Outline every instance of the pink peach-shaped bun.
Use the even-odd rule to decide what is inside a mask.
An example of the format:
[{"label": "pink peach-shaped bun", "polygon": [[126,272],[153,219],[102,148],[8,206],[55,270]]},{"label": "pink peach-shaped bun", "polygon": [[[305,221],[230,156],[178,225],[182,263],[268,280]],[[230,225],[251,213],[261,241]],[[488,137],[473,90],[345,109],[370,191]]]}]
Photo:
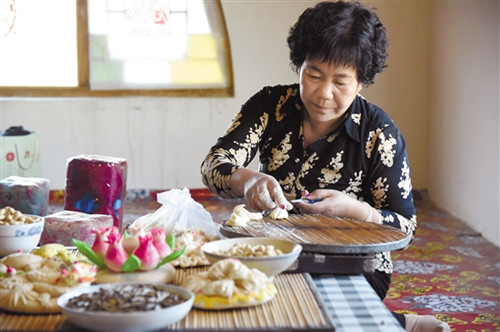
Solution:
[{"label": "pink peach-shaped bun", "polygon": [[110,232],[111,232],[111,228],[109,227],[102,227],[97,230],[93,229],[91,233],[95,234],[95,239],[91,248],[93,252],[97,255],[102,259],[103,259],[109,247],[109,243],[107,241],[107,237]]},{"label": "pink peach-shaped bun", "polygon": [[123,264],[128,259],[128,255],[123,246],[122,241],[122,234],[118,234],[112,233],[108,235],[108,239],[109,247],[105,255],[104,260],[105,264],[107,265],[108,269],[116,272],[120,272]]},{"label": "pink peach-shaped bun", "polygon": [[160,256],[160,260],[166,257],[172,253],[172,251],[166,241],[166,233],[164,229],[162,228],[155,228],[151,230],[151,231],[153,242],[153,244],[157,250]]},{"label": "pink peach-shaped bun", "polygon": [[143,236],[139,236],[139,245],[133,253],[136,256],[141,260],[141,266],[139,269],[143,271],[148,271],[156,268],[160,260],[160,256],[158,252],[153,244],[152,236],[149,234]]}]

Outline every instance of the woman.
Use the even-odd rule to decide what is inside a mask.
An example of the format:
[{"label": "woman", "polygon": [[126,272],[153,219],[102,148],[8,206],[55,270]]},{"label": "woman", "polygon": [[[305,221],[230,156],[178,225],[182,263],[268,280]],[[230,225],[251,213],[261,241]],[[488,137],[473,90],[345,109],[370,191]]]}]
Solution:
[{"label": "woman", "polygon": [[[299,84],[265,87],[246,102],[226,132],[211,149],[201,167],[203,181],[214,193],[227,198],[245,197],[250,207],[258,211],[273,209],[277,206],[289,210],[293,208],[291,200],[301,198],[311,201],[293,204],[302,213],[321,214],[389,225],[413,235],[416,228],[416,215],[412,198],[409,162],[403,137],[391,119],[384,111],[368,102],[359,94],[362,88],[372,84],[376,76],[386,65],[388,43],[385,28],[374,12],[363,7],[359,2],[319,2],[315,7],[305,10],[291,29],[287,40],[290,51],[291,66],[299,75]],[[376,273],[365,276],[382,300],[387,293],[393,268],[389,251],[377,255]],[[260,171],[255,171],[246,167],[258,153],[260,160]],[[413,317],[405,319],[403,315],[396,315],[403,327],[408,320],[407,327],[414,326]]]}]

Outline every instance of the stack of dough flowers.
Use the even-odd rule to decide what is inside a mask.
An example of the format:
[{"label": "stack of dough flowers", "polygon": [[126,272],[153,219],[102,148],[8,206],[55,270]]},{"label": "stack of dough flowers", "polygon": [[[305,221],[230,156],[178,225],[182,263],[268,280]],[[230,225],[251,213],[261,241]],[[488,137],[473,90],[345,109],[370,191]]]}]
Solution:
[{"label": "stack of dough flowers", "polygon": [[182,286],[192,291],[195,295],[194,307],[206,309],[222,309],[243,307],[261,304],[270,300],[276,295],[277,291],[275,286],[264,273],[256,269],[250,269],[237,259],[230,258],[219,261],[211,266],[207,271],[191,275],[187,277]]},{"label": "stack of dough flowers", "polygon": [[209,265],[210,263],[201,251],[201,247],[205,242],[209,242],[211,239],[201,230],[185,230],[176,234],[176,248],[181,248],[186,246],[185,253],[177,259],[170,263],[174,266],[178,266],[183,268],[190,267]]},{"label": "stack of dough flowers", "polygon": [[6,256],[0,260],[0,308],[8,311],[28,313],[56,313],[60,311],[56,301],[58,297],[73,287],[88,285],[94,280],[97,270],[95,266],[86,262],[73,260],[70,254],[55,252],[49,257],[31,253],[17,253]]}]

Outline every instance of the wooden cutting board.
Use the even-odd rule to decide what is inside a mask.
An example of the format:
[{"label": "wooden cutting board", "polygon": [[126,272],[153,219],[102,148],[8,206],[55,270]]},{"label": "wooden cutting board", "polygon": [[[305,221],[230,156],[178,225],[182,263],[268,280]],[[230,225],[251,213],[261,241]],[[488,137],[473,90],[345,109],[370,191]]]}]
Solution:
[{"label": "wooden cutting board", "polygon": [[227,237],[269,237],[289,240],[303,245],[303,251],[336,254],[364,254],[403,249],[410,244],[411,236],[398,229],[390,226],[344,219],[333,218],[319,215],[309,215],[291,214],[287,219],[275,220],[266,216],[262,220],[251,221],[244,227],[237,227],[227,226],[225,221],[220,228],[220,233]]}]

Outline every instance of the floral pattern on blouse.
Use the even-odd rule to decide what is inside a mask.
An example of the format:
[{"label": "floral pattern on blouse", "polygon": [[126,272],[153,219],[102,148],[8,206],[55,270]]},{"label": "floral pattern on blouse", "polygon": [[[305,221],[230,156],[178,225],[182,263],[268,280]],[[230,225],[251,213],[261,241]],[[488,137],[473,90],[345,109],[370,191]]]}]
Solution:
[{"label": "floral pattern on blouse", "polygon": [[[344,123],[335,130],[307,147],[303,148],[303,105],[300,99],[298,83],[264,88],[249,99],[237,114],[225,134],[218,139],[201,165],[202,180],[210,190],[225,198],[236,198],[230,187],[230,175],[239,168],[246,167],[258,154],[260,163],[259,170],[275,177],[280,184],[288,200],[299,198],[303,190],[311,192],[318,188],[339,190],[356,199],[368,202],[378,210],[383,218],[383,223],[400,229],[413,236],[417,225],[416,215],[413,201],[409,162],[404,138],[390,117],[381,109],[365,100],[361,95],[357,96],[347,111]],[[376,270],[392,274],[393,266],[390,257],[390,252],[384,252],[375,255],[377,263]]]}]

